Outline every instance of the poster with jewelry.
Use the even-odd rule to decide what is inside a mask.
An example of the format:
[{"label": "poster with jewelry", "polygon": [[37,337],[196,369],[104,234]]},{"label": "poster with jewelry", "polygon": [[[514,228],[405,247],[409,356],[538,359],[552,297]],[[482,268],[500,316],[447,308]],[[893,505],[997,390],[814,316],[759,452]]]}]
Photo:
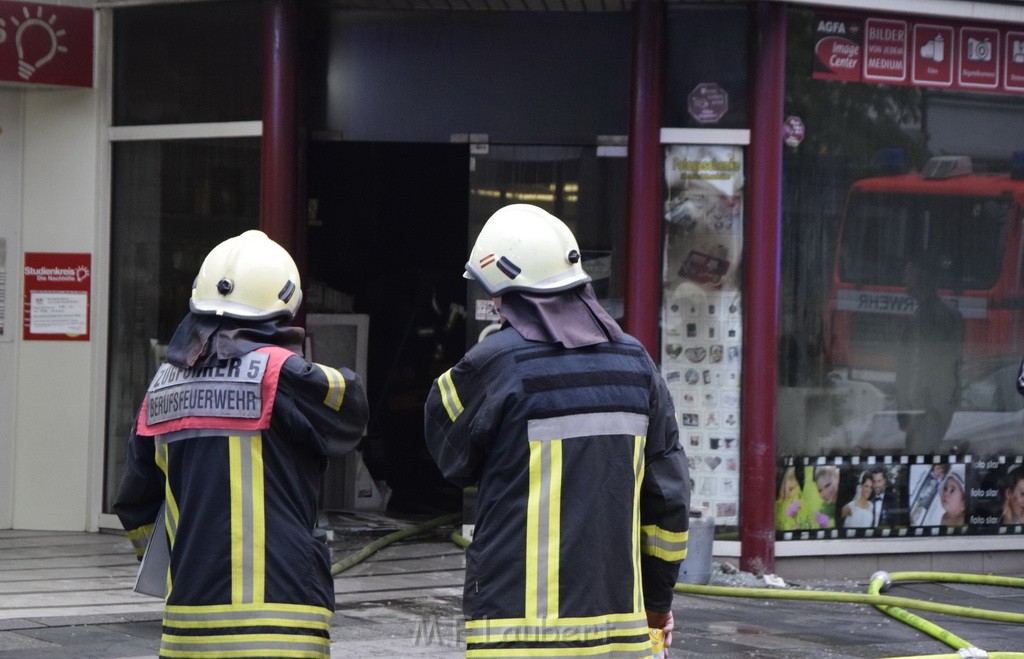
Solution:
[{"label": "poster with jewelry", "polygon": [[734,526],[738,523],[740,415],[741,326],[740,275],[744,180],[742,147],[713,145],[667,145],[664,150],[663,292],[661,366],[675,403],[682,441],[690,463],[692,506],[707,509],[715,518],[717,526]]}]

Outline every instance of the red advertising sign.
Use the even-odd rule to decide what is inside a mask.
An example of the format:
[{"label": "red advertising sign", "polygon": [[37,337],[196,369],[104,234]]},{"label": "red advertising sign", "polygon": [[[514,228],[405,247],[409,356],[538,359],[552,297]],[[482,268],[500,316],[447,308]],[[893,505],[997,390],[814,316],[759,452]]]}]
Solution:
[{"label": "red advertising sign", "polygon": [[[1024,31],[1001,25],[965,24],[949,21],[890,16],[884,18],[830,13],[816,15],[813,61],[813,75],[815,79],[916,86],[999,93],[1024,94]],[[856,64],[859,56],[860,75],[855,74],[848,67]]]},{"label": "red advertising sign", "polygon": [[91,275],[91,255],[87,253],[25,253],[24,268],[24,318],[23,339],[28,340],[68,340],[89,341],[89,319]]},{"label": "red advertising sign", "polygon": [[907,57],[908,27],[906,21],[875,18],[870,18],[865,21],[864,49],[865,53],[863,81],[868,82],[894,83],[906,81],[907,76]]},{"label": "red advertising sign", "polygon": [[89,87],[93,85],[93,53],[94,47],[93,24],[93,11],[85,8],[27,2],[0,1],[0,80],[21,83]]},{"label": "red advertising sign", "polygon": [[817,20],[815,29],[814,67],[814,78],[854,82],[861,81],[862,55],[862,22],[858,19],[833,18],[829,20]]},{"label": "red advertising sign", "polygon": [[1006,35],[1005,59],[1005,74],[1003,84],[1006,89],[1012,91],[1024,92],[1024,32],[1016,31],[1008,31]]},{"label": "red advertising sign", "polygon": [[929,24],[918,24],[913,27],[913,49],[912,82],[921,85],[948,87],[953,84],[953,64],[955,60],[954,53],[952,49],[955,42],[954,31],[952,27]]},{"label": "red advertising sign", "polygon": [[961,27],[960,32],[960,52],[959,83],[962,87],[994,90],[998,88],[1000,83],[1000,64],[1001,60],[1000,49],[1000,33],[997,29],[970,27]]}]

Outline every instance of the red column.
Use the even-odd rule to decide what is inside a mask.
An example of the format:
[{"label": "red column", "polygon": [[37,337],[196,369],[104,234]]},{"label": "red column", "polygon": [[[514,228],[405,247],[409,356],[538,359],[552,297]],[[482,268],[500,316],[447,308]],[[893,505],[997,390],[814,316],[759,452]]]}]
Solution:
[{"label": "red column", "polygon": [[295,90],[296,60],[297,10],[294,0],[264,0],[264,71],[263,86],[261,166],[260,227],[270,237],[294,255],[297,247],[296,190],[297,153],[296,148],[296,97]]},{"label": "red column", "polygon": [[624,307],[624,328],[642,343],[656,361],[660,355],[659,338],[661,263],[661,220],[662,157],[660,141],[665,11],[663,0],[636,0],[633,7],[633,49],[631,83],[631,100],[628,142],[628,197]]},{"label": "red column", "polygon": [[777,373],[778,301],[780,272],[781,202],[786,7],[783,3],[761,2],[753,6],[750,58],[752,112],[750,123],[753,128],[749,152],[744,239],[743,340],[740,512],[741,569],[757,574],[774,573],[774,504]]}]

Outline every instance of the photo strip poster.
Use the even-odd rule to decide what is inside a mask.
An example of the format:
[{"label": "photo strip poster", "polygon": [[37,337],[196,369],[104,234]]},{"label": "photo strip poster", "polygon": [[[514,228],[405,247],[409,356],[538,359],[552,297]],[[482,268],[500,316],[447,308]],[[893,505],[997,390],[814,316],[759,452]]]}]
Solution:
[{"label": "photo strip poster", "polygon": [[1024,534],[1024,456],[1000,455],[982,459],[969,455],[918,455],[914,456],[790,457],[781,461],[777,474],[775,512],[776,537],[780,540],[802,540],[806,539]]},{"label": "photo strip poster", "polygon": [[740,277],[744,180],[742,147],[710,145],[666,145],[664,153],[665,196],[663,214],[664,248],[661,366],[676,408],[681,437],[690,465],[692,506],[706,510],[716,519],[716,526],[733,526],[738,524],[740,416],[741,323]]}]

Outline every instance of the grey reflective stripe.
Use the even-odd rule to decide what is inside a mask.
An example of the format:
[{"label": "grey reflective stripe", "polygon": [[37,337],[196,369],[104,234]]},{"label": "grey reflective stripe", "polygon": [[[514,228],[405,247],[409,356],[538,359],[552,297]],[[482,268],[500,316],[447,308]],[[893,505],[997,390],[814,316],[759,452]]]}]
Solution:
[{"label": "grey reflective stripe", "polygon": [[157,446],[167,445],[174,442],[186,439],[217,437],[226,437],[237,433],[239,429],[219,428],[210,428],[188,429],[178,430],[155,436],[155,442]]},{"label": "grey reflective stripe", "polygon": [[[537,596],[536,615],[541,618],[545,618],[549,616],[548,587],[548,574],[550,557],[548,549],[550,544],[550,513],[552,476],[551,443],[545,442],[540,444],[540,492],[537,537],[537,577],[536,590]],[[559,611],[555,610],[552,615],[557,616]]]},{"label": "grey reflective stripe", "polygon": [[578,414],[542,419],[528,420],[528,440],[533,441],[545,441],[578,437],[614,435],[646,436],[649,418],[640,414],[625,412],[603,412],[601,413]]},{"label": "grey reflective stripe", "polygon": [[277,610],[268,608],[256,610],[250,609],[210,612],[196,611],[181,611],[171,606],[164,614],[164,623],[175,622],[185,623],[192,622],[225,622],[250,619],[273,620],[279,625],[284,621],[315,623],[311,625],[302,625],[310,627],[329,624],[331,616],[329,612],[321,613]]},{"label": "grey reflective stripe", "polygon": [[642,530],[641,537],[643,545],[647,547],[656,547],[668,552],[681,552],[687,549],[687,540],[675,542],[664,539],[648,533]]},{"label": "grey reflective stripe", "polygon": [[450,369],[437,378],[437,384],[442,403],[452,422],[456,421],[464,410],[464,407],[459,397],[452,378],[452,369]]},{"label": "grey reflective stripe", "polygon": [[344,399],[346,388],[346,384],[343,376],[339,370],[317,363],[315,365],[322,371],[327,381],[327,392],[324,399],[323,404],[335,411],[339,411]]},{"label": "grey reflective stripe", "polygon": [[647,631],[646,620],[638,618],[634,620],[605,621],[574,624],[551,624],[535,625],[506,623],[467,628],[466,633],[467,639],[476,642],[488,642],[476,640],[481,639],[495,638],[491,642],[515,640],[525,637],[538,638],[545,636],[556,636],[561,640],[577,640],[590,635],[604,635],[619,630],[629,630],[636,634],[639,629]]},{"label": "grey reflective stripe", "polygon": [[241,496],[242,530],[241,556],[242,602],[249,603],[254,602],[254,540],[255,536],[253,502],[253,477],[252,450],[253,436],[242,436],[240,440],[241,448],[240,452],[241,482],[240,492]]},{"label": "grey reflective stripe", "polygon": [[168,533],[168,537],[173,543],[173,539],[176,537],[177,529],[177,521],[166,506],[164,506],[164,520],[158,520],[158,523],[164,523]]},{"label": "grey reflective stripe", "polygon": [[[201,642],[174,642],[164,637],[161,642],[161,655],[165,651],[184,652],[192,654],[205,653],[248,652],[262,652],[279,651],[317,653],[326,657],[330,647],[330,639],[324,638],[320,641],[314,641],[308,636],[296,636],[295,642],[266,640],[245,640],[249,637],[243,635],[239,637],[229,636],[219,642],[212,639],[216,637],[207,636],[194,638],[211,639]],[[255,654],[249,656],[264,656]],[[184,638],[177,636],[173,638]]]}]

